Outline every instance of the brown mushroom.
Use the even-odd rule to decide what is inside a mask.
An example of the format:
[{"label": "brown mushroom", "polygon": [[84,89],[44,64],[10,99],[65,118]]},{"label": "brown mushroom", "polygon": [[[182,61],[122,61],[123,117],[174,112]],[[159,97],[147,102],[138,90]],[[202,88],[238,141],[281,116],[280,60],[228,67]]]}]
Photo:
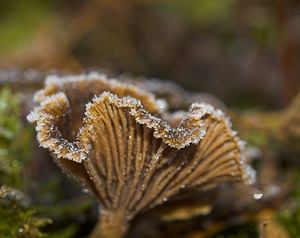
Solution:
[{"label": "brown mushroom", "polygon": [[159,98],[166,100],[168,104],[168,108],[173,111],[176,110],[185,110],[194,102],[200,102],[209,104],[216,108],[226,112],[228,110],[222,101],[221,101],[213,95],[208,93],[190,92],[187,91],[175,83],[171,81],[165,80],[152,79],[148,79],[141,77],[134,78],[125,75],[121,77],[122,81],[130,83],[135,85],[150,92]]},{"label": "brown mushroom", "polygon": [[45,88],[36,94],[35,99],[39,104],[28,117],[29,121],[36,124],[37,138],[41,146],[48,149],[59,166],[67,173],[75,178],[99,200],[100,206],[100,220],[93,232],[91,237],[121,237],[127,230],[129,221],[137,214],[162,204],[177,195],[196,189],[208,189],[220,183],[228,181],[238,181],[251,182],[253,178],[252,170],[241,159],[241,148],[242,144],[231,128],[229,120],[218,110],[207,104],[193,103],[188,113],[177,115],[175,121],[171,121],[172,116],[162,110],[153,95],[127,83],[121,83],[115,80],[107,80],[104,75],[90,74],[88,75],[72,76],[60,78],[52,76],[47,79]]}]

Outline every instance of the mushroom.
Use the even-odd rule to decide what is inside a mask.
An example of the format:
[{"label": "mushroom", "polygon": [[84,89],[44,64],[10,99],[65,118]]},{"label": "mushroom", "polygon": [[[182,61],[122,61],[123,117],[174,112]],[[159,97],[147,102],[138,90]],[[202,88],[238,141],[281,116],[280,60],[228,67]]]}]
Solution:
[{"label": "mushroom", "polygon": [[90,237],[122,237],[128,229],[129,223],[136,215],[164,203],[178,195],[190,192],[194,190],[205,190],[227,181],[242,181],[246,183],[253,182],[254,174],[252,169],[244,163],[241,157],[242,143],[231,128],[230,122],[220,110],[216,110],[208,104],[198,103],[192,104],[188,112],[176,114],[175,118],[172,122],[172,115],[163,109],[152,94],[128,83],[122,83],[112,79],[108,79],[103,75],[93,73],[85,75],[60,77],[50,75],[46,80],[44,89],[36,93],[35,100],[38,104],[28,116],[28,120],[36,125],[37,138],[41,146],[49,150],[57,164],[68,174],[76,179],[98,199],[100,206],[100,219]]},{"label": "mushroom", "polygon": [[155,95],[155,96],[166,100],[168,104],[168,108],[173,111],[176,110],[186,110],[190,105],[192,103],[196,101],[200,101],[211,105],[215,108],[220,109],[226,113],[227,109],[223,102],[214,96],[208,93],[190,92],[187,91],[172,81],[155,79],[149,79],[141,77],[133,78],[129,76],[121,75],[121,80],[135,85],[150,92]]}]

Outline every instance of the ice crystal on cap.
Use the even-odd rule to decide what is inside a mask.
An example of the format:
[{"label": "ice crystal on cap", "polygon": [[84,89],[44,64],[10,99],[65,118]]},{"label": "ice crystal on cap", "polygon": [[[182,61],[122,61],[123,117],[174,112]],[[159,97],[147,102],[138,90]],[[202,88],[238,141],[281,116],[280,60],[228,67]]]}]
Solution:
[{"label": "ice crystal on cap", "polygon": [[178,194],[188,192],[194,189],[208,189],[220,183],[228,181],[240,181],[249,182],[251,171],[241,158],[240,140],[231,129],[231,123],[220,110],[215,110],[211,105],[200,103],[194,103],[188,112],[175,114],[161,113],[161,107],[153,95],[130,84],[121,83],[116,80],[108,80],[102,75],[92,74],[59,78],[52,76],[46,80],[46,87],[35,95],[35,99],[39,104],[27,118],[36,125],[37,137],[41,146],[48,149],[52,154],[54,159],[64,171],[78,180],[87,189],[97,197],[101,205],[100,216],[100,222],[93,233],[96,238],[100,233],[104,237],[119,237],[126,231],[128,222],[137,214],[152,208],[173,198]]}]

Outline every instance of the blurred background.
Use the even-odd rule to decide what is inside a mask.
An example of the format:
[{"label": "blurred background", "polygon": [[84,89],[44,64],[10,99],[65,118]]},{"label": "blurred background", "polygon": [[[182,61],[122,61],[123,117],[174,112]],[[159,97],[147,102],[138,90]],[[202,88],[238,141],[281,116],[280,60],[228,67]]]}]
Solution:
[{"label": "blurred background", "polygon": [[[253,188],[247,189],[224,185],[219,190],[201,194],[195,198],[211,201],[214,210],[210,215],[194,217],[187,221],[163,223],[155,214],[145,214],[137,219],[128,237],[142,237],[155,238],[159,237],[218,238],[275,238],[300,237],[300,172],[299,168],[300,142],[300,96],[290,105],[300,89],[300,0],[84,0],[11,0],[0,2],[0,197],[0,237],[23,238],[49,237],[54,238],[82,238],[89,234],[97,219],[97,206],[95,200],[79,189],[77,184],[69,179],[58,169],[46,151],[38,147],[33,130],[26,120],[26,116],[33,107],[32,97],[35,90],[42,87],[45,74],[52,72],[73,74],[93,70],[103,71],[113,76],[122,74],[167,80],[177,83],[188,91],[211,93],[220,99],[228,107],[235,126],[242,138],[247,141],[252,164],[258,173],[258,186],[265,195],[259,202],[253,199]],[[260,227],[266,227],[266,220],[276,222],[267,228],[278,235],[262,235]],[[284,110],[273,113],[277,109]]]},{"label": "blurred background", "polygon": [[94,68],[102,68],[115,74],[128,72],[132,74],[171,80],[177,82],[188,90],[211,92],[223,100],[229,106],[278,108],[288,103],[296,94],[300,86],[300,1],[296,0],[149,0],[43,0],[29,0],[23,1],[11,0],[0,3],[0,68],[31,68],[43,70],[59,70],[74,72]]}]

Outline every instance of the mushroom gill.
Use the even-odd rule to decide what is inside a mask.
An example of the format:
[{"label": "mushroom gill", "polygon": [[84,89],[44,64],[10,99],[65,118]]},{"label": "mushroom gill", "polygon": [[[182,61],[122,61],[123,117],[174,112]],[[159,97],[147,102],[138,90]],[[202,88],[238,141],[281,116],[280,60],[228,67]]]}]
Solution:
[{"label": "mushroom gill", "polygon": [[216,110],[209,104],[193,103],[187,113],[176,115],[176,124],[171,120],[172,115],[162,111],[152,94],[141,90],[137,87],[130,84],[106,79],[104,75],[90,74],[86,75],[59,78],[51,76],[47,79],[45,88],[36,94],[35,101],[39,104],[28,117],[29,121],[36,124],[37,138],[41,146],[48,149],[59,166],[68,174],[76,179],[98,199],[100,204],[100,217],[99,222],[93,232],[91,237],[121,237],[127,230],[129,221],[137,214],[157,206],[180,194],[189,192],[193,189],[208,189],[220,183],[231,181],[242,181],[250,184],[254,177],[252,171],[243,161],[241,157],[242,144],[236,134],[231,128],[230,122],[220,110]]}]

